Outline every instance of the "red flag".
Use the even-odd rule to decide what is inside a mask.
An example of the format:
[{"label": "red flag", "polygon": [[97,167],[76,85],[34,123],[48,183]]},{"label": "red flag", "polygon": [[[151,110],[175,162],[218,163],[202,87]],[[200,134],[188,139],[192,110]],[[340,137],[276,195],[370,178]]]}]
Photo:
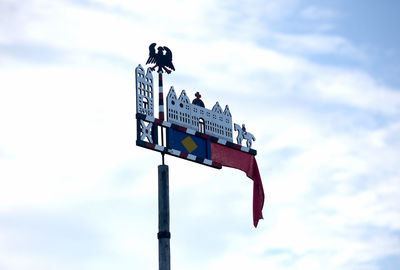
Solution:
[{"label": "red flag", "polygon": [[257,227],[259,219],[263,219],[262,210],[264,202],[264,193],[261,179],[256,160],[254,156],[248,153],[238,150],[216,143],[211,143],[211,159],[214,161],[222,164],[222,166],[226,166],[234,168],[241,170],[246,173],[247,176],[253,180],[253,222],[255,227]]}]

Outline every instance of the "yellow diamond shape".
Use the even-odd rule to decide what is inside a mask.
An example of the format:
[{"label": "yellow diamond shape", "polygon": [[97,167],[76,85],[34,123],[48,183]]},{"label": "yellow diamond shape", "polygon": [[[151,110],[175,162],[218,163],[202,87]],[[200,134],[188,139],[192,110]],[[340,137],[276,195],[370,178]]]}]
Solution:
[{"label": "yellow diamond shape", "polygon": [[181,141],[182,143],[189,153],[190,153],[195,150],[198,146],[196,144],[190,136],[187,137],[183,140]]}]

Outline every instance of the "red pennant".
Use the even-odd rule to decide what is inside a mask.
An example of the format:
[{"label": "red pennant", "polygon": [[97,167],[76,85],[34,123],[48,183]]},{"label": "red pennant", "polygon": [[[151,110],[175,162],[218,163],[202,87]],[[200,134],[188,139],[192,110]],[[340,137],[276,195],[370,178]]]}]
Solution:
[{"label": "red pennant", "polygon": [[241,151],[216,143],[211,143],[211,159],[216,162],[220,163],[224,166],[235,168],[241,170],[246,173],[247,176],[253,180],[253,222],[255,227],[257,227],[259,219],[263,219],[262,213],[262,209],[264,204],[264,194],[263,187],[259,171],[256,160],[254,156],[248,153]]}]

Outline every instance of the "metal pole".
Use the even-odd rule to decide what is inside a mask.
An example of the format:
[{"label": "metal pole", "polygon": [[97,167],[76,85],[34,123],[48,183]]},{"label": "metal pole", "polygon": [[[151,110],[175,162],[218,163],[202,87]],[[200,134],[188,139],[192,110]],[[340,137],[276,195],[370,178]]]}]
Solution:
[{"label": "metal pole", "polygon": [[[158,83],[159,81],[159,119],[162,121],[164,121],[164,109],[163,90],[163,83],[162,70],[159,70],[158,72],[159,78]],[[161,145],[164,146],[164,129],[161,125]],[[162,157],[162,165],[164,165],[164,157],[165,153],[161,153]]]},{"label": "metal pole", "polygon": [[163,82],[162,71],[159,71],[159,104],[159,119],[162,121],[164,121],[164,110],[163,93]]},{"label": "metal pole", "polygon": [[158,165],[158,206],[159,214],[158,221],[159,231],[157,235],[159,246],[159,270],[170,270],[170,240],[171,236],[170,231],[170,224],[169,201],[169,173],[167,165]]}]

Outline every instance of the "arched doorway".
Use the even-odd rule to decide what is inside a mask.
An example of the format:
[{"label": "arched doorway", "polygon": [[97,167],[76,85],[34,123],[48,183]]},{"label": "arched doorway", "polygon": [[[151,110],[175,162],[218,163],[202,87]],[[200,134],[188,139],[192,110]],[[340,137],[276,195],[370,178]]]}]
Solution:
[{"label": "arched doorway", "polygon": [[198,129],[199,132],[204,133],[205,133],[205,122],[203,118],[199,118]]},{"label": "arched doorway", "polygon": [[147,98],[145,97],[143,97],[143,105],[144,109],[149,109],[149,103]]}]

